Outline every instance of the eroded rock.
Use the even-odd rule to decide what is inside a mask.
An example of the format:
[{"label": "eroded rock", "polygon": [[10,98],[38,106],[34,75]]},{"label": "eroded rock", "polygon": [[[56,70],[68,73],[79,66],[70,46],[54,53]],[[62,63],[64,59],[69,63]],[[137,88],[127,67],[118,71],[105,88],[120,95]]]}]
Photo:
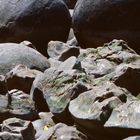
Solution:
[{"label": "eroded rock", "polygon": [[75,46],[69,46],[69,45],[59,41],[50,41],[48,44],[48,50],[47,48],[48,55],[52,58],[56,59],[60,61],[64,61],[70,57],[72,56],[76,56],[77,57],[80,53],[79,48]]},{"label": "eroded rock", "polygon": [[126,102],[126,94],[130,93],[118,87],[112,83],[108,82],[98,86],[93,87],[93,89],[89,91],[85,92],[81,94],[75,99],[70,102],[69,109],[70,112],[79,128],[80,129],[84,132],[92,139],[96,138],[97,139],[101,139],[104,137],[109,138],[110,137],[107,132],[103,127],[103,125],[107,120],[110,116],[113,109]]},{"label": "eroded rock", "polygon": [[1,115],[0,119],[0,123],[1,122],[6,119],[8,118],[15,117],[23,119],[32,120],[36,119],[37,117],[37,113],[34,106],[34,102],[30,99],[30,96],[22,92],[22,91],[13,90],[11,91],[6,95],[0,95],[0,117]]},{"label": "eroded rock", "polygon": [[28,66],[22,65],[17,65],[16,67],[6,74],[6,79],[8,90],[14,89],[18,89],[25,92],[26,93],[30,93],[31,87],[33,82],[35,78],[38,74],[41,74],[41,72],[36,70],[32,70],[28,68],[26,67]]},{"label": "eroded rock", "polygon": [[4,135],[5,134],[5,138],[7,134],[10,134],[6,137],[10,137],[10,140],[14,138],[15,136],[15,139],[22,140],[34,140],[35,138],[35,131],[31,122],[29,121],[22,120],[17,118],[12,118],[8,119],[4,121],[3,120],[2,127],[2,132],[8,132],[10,133],[1,133],[3,137]]}]

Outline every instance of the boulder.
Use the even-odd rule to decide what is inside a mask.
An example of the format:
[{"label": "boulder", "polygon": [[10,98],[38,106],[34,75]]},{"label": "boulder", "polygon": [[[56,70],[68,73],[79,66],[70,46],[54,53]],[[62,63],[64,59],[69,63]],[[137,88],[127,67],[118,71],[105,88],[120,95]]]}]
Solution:
[{"label": "boulder", "polygon": [[0,132],[0,139],[3,140],[23,140],[22,136],[19,134],[7,132],[3,131],[5,132]]},{"label": "boulder", "polygon": [[0,3],[0,42],[18,42],[18,43],[24,40],[27,40],[33,43],[36,47],[38,51],[45,55],[47,54],[46,51],[47,43],[51,40],[55,40],[66,41],[69,33],[71,23],[71,19],[69,11],[67,7],[63,1],[61,0],[21,0],[23,1],[12,0],[12,2],[9,0],[2,0]]},{"label": "boulder", "polygon": [[140,61],[139,61],[135,63],[126,64],[122,63],[123,64],[118,65],[114,71],[100,78],[95,79],[95,83],[97,84],[101,82],[107,81],[111,81],[115,83],[118,86],[125,88],[129,91],[135,96],[138,96],[140,92],[139,82],[140,80]]},{"label": "boulder", "polygon": [[116,108],[122,104],[126,102],[126,96],[129,92],[116,86],[115,84],[108,82],[105,83],[94,87],[93,86],[92,90],[85,92],[81,94],[76,98],[70,102],[69,109],[70,112],[73,117],[76,124],[81,131],[85,133],[92,139],[109,139],[113,136],[108,134],[106,128],[105,130],[103,126],[110,116],[113,109]]},{"label": "boulder", "polygon": [[139,135],[140,133],[140,123],[139,119],[140,121],[139,115],[140,111],[139,107],[140,105],[140,101],[137,99],[129,101],[126,103],[121,105],[116,108],[114,108],[112,113],[108,120],[106,122],[104,126],[108,128],[110,128],[110,133],[111,133],[116,137],[120,137],[121,139],[124,138],[135,135]]},{"label": "boulder", "polygon": [[140,82],[140,61],[138,65],[137,66],[139,67],[136,67],[132,65],[123,65],[121,69],[120,67],[120,72],[117,68],[115,72],[117,73],[116,74],[112,79],[116,85],[121,86],[119,87],[123,87],[130,91],[134,96],[137,96],[140,92],[140,87],[138,83]]},{"label": "boulder", "polygon": [[86,73],[95,76],[95,78],[101,77],[114,71],[118,64],[119,65],[121,63],[131,63],[131,62],[139,57],[134,51],[130,49],[126,43],[122,40],[114,40],[109,43],[104,44],[102,47],[94,48],[80,49],[80,54],[78,57],[78,59],[81,63],[82,68],[84,68]]},{"label": "boulder", "polygon": [[11,70],[11,71],[6,74],[6,79],[8,90],[14,89],[18,89],[26,93],[30,93],[31,87],[33,82],[35,78],[38,74],[41,74],[41,72],[36,70],[32,70],[28,68],[26,67],[28,66],[22,65],[17,65],[16,67]]},{"label": "boulder", "polygon": [[140,22],[140,18],[138,13],[140,12],[140,1],[138,0],[119,0],[115,1],[111,0],[85,0],[78,0],[78,1],[75,7],[72,21],[75,34],[76,37],[81,47],[86,48],[94,48],[99,46],[106,42],[108,42],[115,38],[118,39],[122,39],[128,42],[129,46],[130,46],[139,53],[140,53],[140,41],[139,43],[140,35],[140,28],[139,26]]},{"label": "boulder", "polygon": [[29,95],[22,92],[22,91],[13,90],[11,91],[6,95],[0,95],[0,122],[1,122],[6,119],[13,117],[15,117],[28,120],[34,120],[38,117],[37,113],[35,109],[34,102],[31,100]]},{"label": "boulder", "polygon": [[36,131],[35,138],[41,140],[43,140],[43,136],[44,137],[48,134],[46,132],[52,127],[56,125],[58,122],[59,124],[59,122],[51,112],[40,112],[39,114],[39,118],[41,118],[32,122],[34,127]]},{"label": "boulder", "polygon": [[70,100],[75,98],[80,94],[83,92],[88,90],[92,84],[91,80],[90,79],[86,74],[75,69],[71,69],[63,71],[62,70],[60,71],[53,68],[49,68],[51,69],[46,70],[44,74],[42,75],[37,76],[33,84],[30,94],[32,99],[35,101],[36,107],[39,111],[43,111],[45,112],[50,110],[53,114],[64,122],[65,121],[67,122],[65,123],[70,123],[71,118],[70,116],[67,108],[69,104]]},{"label": "boulder", "polygon": [[11,43],[2,43],[4,44],[0,44],[0,74],[4,75],[15,67],[16,65],[21,64],[26,65],[28,68],[35,69],[42,71],[45,71],[48,67],[49,69],[50,65],[47,59],[47,58],[42,55],[37,51],[33,49],[21,44]]},{"label": "boulder", "polygon": [[31,122],[29,121],[22,120],[17,118],[11,118],[9,119],[8,119],[4,121],[3,120],[2,127],[2,132],[9,132],[11,136],[10,135],[10,139],[12,135],[12,137],[20,136],[20,139],[18,137],[18,140],[27,140],[27,139],[30,140],[34,140],[35,138],[35,131],[33,126]]},{"label": "boulder", "polygon": [[74,127],[70,126],[68,126],[62,123],[60,123],[56,124],[54,127],[49,128],[45,133],[45,131],[41,131],[43,132],[37,137],[36,138],[40,140],[45,140],[43,139],[47,140],[54,139],[60,140],[58,139],[71,140],[88,140],[87,136],[82,133]]},{"label": "boulder", "polygon": [[78,47],[74,46],[69,46],[68,44],[58,41],[50,41],[48,44],[48,48],[47,50],[48,54],[51,58],[58,59],[60,61],[64,61],[70,57],[73,56],[77,57],[80,53],[80,51]]}]

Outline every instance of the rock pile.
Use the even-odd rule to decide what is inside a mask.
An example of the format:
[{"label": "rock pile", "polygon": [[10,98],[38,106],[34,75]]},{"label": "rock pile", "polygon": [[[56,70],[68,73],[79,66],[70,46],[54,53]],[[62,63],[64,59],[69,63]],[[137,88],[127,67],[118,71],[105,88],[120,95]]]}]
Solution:
[{"label": "rock pile", "polygon": [[[140,113],[139,87],[140,77],[140,56],[128,47],[127,43],[121,40],[113,40],[112,42],[104,44],[103,47],[82,49],[76,46],[70,46],[62,42],[54,41],[49,43],[48,52],[50,58],[48,59],[44,57],[35,50],[26,46],[20,46],[20,44],[2,44],[1,46],[4,53],[1,53],[1,58],[8,56],[9,51],[16,50],[11,52],[15,54],[10,57],[15,59],[8,59],[8,64],[6,61],[2,61],[8,69],[3,69],[1,77],[0,112],[0,122],[2,123],[1,127],[0,138],[7,139],[5,138],[14,139],[28,139],[30,140],[35,139],[39,140],[48,139],[61,139],[62,136],[65,139],[88,139],[103,140],[101,139],[112,140],[114,137],[118,140],[135,135],[139,135],[140,131],[139,113]],[[24,128],[27,133],[32,134],[29,136],[21,133]],[[23,50],[20,56],[16,55],[21,49]],[[47,68],[42,67],[43,61]],[[25,55],[25,53],[27,48],[29,53]],[[33,64],[39,67],[32,67]],[[11,62],[16,62],[11,65]],[[15,132],[16,128],[18,132]],[[29,60],[26,56],[30,58]]]},{"label": "rock pile", "polygon": [[[77,0],[23,0],[0,0],[0,42],[4,42],[0,44],[0,140],[92,140],[138,140],[140,137],[140,88],[139,84],[140,80],[140,58],[138,45],[140,37],[139,30],[139,26],[140,21],[138,13],[140,8],[138,0],[122,0],[114,1],[110,0],[106,1],[102,0]],[[74,16],[70,15],[68,7],[74,9]],[[124,41],[119,39],[127,40],[128,44]],[[68,38],[70,26],[71,30]],[[76,35],[73,34],[72,27]],[[10,41],[17,43],[8,43]],[[48,58],[42,55],[43,54],[49,57]],[[71,26],[71,18],[73,22]]]}]

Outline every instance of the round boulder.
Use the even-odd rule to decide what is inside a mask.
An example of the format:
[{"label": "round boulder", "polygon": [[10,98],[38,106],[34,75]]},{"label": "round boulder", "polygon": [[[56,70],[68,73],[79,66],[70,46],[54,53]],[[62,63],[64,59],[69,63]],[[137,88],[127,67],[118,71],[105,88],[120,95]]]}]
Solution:
[{"label": "round boulder", "polygon": [[11,0],[1,0],[0,3],[0,42],[20,42],[24,40],[27,40],[31,42],[36,46],[37,50],[44,54],[45,56],[47,53],[47,49],[46,51],[47,43],[51,40],[55,40],[66,41],[69,33],[71,23],[71,19],[69,11],[67,7],[63,1],[59,0]]},{"label": "round boulder", "polygon": [[139,17],[140,9],[140,1],[138,0],[108,0],[79,0],[76,5],[73,16],[73,21],[72,19],[74,31],[78,41],[83,48],[92,47],[97,47],[103,44],[104,43],[111,41],[113,39],[122,39],[128,42],[128,45],[138,52],[139,54],[140,50],[140,25],[140,15]]},{"label": "round boulder", "polygon": [[4,75],[10,71],[17,65],[21,64],[27,66],[29,68],[39,70],[43,72],[44,71],[48,68],[50,67],[50,63],[48,62],[47,58],[34,49],[33,49],[21,44],[11,43],[4,43],[0,44],[0,74],[3,75]]}]

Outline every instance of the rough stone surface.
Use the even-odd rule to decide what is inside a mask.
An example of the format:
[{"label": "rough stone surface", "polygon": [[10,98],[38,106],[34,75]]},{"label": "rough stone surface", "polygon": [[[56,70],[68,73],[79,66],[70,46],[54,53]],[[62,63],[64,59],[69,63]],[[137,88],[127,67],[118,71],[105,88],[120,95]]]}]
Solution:
[{"label": "rough stone surface", "polygon": [[59,41],[50,41],[48,44],[48,48],[47,50],[48,54],[51,58],[58,59],[60,61],[64,61],[70,57],[72,56],[76,56],[77,57],[80,53],[79,48],[75,46],[69,46],[69,45]]},{"label": "rough stone surface", "polygon": [[42,111],[47,111],[48,106],[49,108],[49,110],[56,115],[63,118],[62,120],[68,119],[69,117],[64,116],[67,115],[68,115],[67,107],[71,99],[75,98],[81,93],[89,89],[90,87],[91,81],[89,77],[87,77],[85,73],[77,71],[78,70],[70,70],[66,72],[55,70],[57,69],[52,69],[50,68],[42,75],[36,77],[35,82],[34,80],[33,85],[30,93],[33,100],[35,101],[36,105],[37,108]]},{"label": "rough stone surface", "polygon": [[[108,130],[111,131],[116,135],[116,136],[120,136],[120,138],[123,138],[135,135],[139,135],[140,133],[140,121],[139,117],[140,117],[139,115],[140,111],[139,107],[140,102],[137,98],[137,100],[133,100],[129,101],[126,103],[114,109],[111,115],[107,121],[104,126],[111,129]],[[114,133],[115,132],[116,130],[116,133]],[[114,132],[113,131],[114,128]]]},{"label": "rough stone surface", "polygon": [[[82,131],[88,134],[92,139],[95,137],[97,138],[95,139],[101,139],[104,137],[108,137],[108,134],[106,130],[104,130],[103,125],[107,120],[110,116],[113,109],[122,104],[126,102],[126,95],[128,92],[118,87],[112,83],[108,82],[98,86],[93,87],[93,89],[89,91],[85,92],[81,94],[75,99],[71,101],[69,106],[69,110],[73,117],[76,123]],[[99,134],[100,132],[100,136]]]},{"label": "rough stone surface", "polygon": [[68,140],[74,140],[72,139],[79,140],[88,140],[87,136],[86,136],[75,128],[74,127],[65,125],[65,124],[60,123],[54,126],[55,127],[49,128],[46,132],[46,134],[43,130],[40,136],[39,134],[37,138],[40,140],[44,140],[43,139],[47,140],[54,139],[59,139],[57,140],[61,139]]},{"label": "rough stone surface", "polygon": [[21,138],[19,139],[24,140],[28,140],[26,139],[30,140],[34,140],[35,138],[35,131],[31,122],[29,121],[22,120],[17,118],[12,118],[8,119],[4,121],[3,120],[2,127],[2,132],[10,132],[11,134],[9,135],[13,136],[12,135],[14,136],[12,137],[17,136],[12,134],[17,134],[21,135]]},{"label": "rough stone surface", "polygon": [[110,117],[106,123],[105,122],[105,127],[120,127],[125,128],[140,129],[140,123],[139,119],[140,121],[139,117],[140,117],[139,115],[140,111],[139,107],[140,101],[138,100],[134,101],[131,101],[124,104],[114,109]]},{"label": "rough stone surface", "polygon": [[111,0],[78,0],[78,1],[75,7],[73,17],[73,25],[74,31],[78,41],[79,42],[81,47],[86,48],[90,47],[91,48],[101,46],[103,43],[111,41],[113,39],[122,39],[128,42],[129,46],[130,46],[139,53],[140,53],[140,41],[139,43],[140,36],[139,31],[140,33],[139,23],[140,25],[140,18],[138,14],[140,11],[140,1],[138,0],[119,0],[115,1]]},{"label": "rough stone surface", "polygon": [[14,89],[18,89],[26,93],[30,93],[31,87],[34,80],[37,74],[41,74],[41,72],[36,70],[32,70],[28,68],[24,65],[17,65],[16,67],[6,74],[6,79],[8,90]]},{"label": "rough stone surface", "polygon": [[22,136],[19,134],[12,133],[8,132],[0,132],[0,139],[3,140],[23,140]]},{"label": "rough stone surface", "polygon": [[130,49],[126,43],[127,42],[125,42],[121,40],[113,40],[112,42],[104,44],[104,46],[102,47],[98,47],[97,49],[93,48],[83,49],[80,50],[80,54],[78,58],[78,59],[81,63],[82,68],[84,68],[86,73],[95,76],[95,78],[102,77],[102,76],[110,73],[114,71],[117,66],[122,63],[127,63],[127,64],[131,63],[136,60],[140,58],[139,57],[134,51]]},{"label": "rough stone surface", "polygon": [[16,65],[21,64],[25,65],[30,68],[32,69],[36,69],[42,71],[46,71],[44,70],[50,67],[50,65],[46,57],[45,57],[35,50],[26,46],[20,44],[12,43],[2,43],[4,44],[0,44],[0,74],[5,74],[14,68]]},{"label": "rough stone surface", "polygon": [[18,42],[18,43],[24,40],[27,40],[33,43],[37,49],[39,51],[46,56],[46,52],[47,44],[50,40],[55,40],[66,41],[69,33],[71,23],[71,19],[69,11],[65,4],[62,0],[22,0],[16,1],[18,0],[13,0],[12,2],[9,0],[0,1],[0,42]]},{"label": "rough stone surface", "polygon": [[0,122],[1,122],[6,119],[12,117],[17,117],[22,119],[33,120],[37,118],[37,113],[34,106],[34,102],[30,99],[30,96],[20,91],[14,90],[12,91],[11,91],[6,95],[0,95]]}]

